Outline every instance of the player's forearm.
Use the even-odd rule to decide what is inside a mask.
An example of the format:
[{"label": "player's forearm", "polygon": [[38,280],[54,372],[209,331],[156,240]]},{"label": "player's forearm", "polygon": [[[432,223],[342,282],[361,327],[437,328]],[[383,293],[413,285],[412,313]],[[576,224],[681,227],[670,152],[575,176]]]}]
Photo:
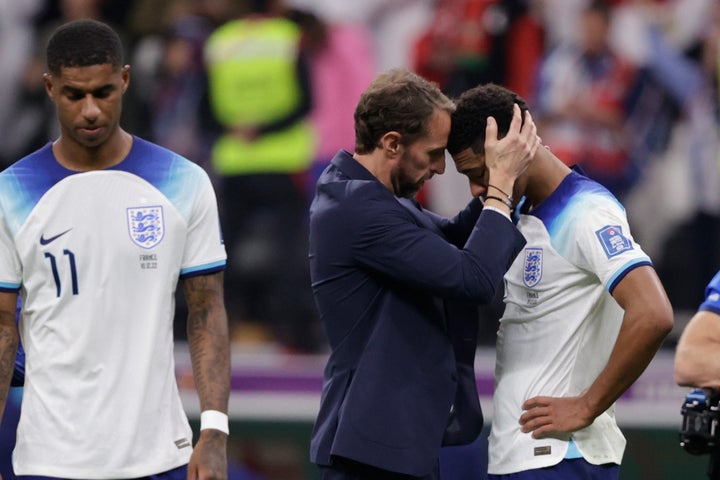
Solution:
[{"label": "player's forearm", "polygon": [[215,274],[188,279],[184,284],[189,310],[187,327],[189,348],[192,361],[194,379],[202,410],[216,410],[227,413],[230,383],[230,353],[227,318],[223,302],[222,274]]},{"label": "player's forearm", "polygon": [[594,418],[609,408],[635,381],[643,372],[649,364],[672,327],[672,317],[668,318],[668,312],[630,312],[626,312],[618,337],[606,366],[584,395]]},{"label": "player's forearm", "polygon": [[193,367],[194,379],[202,410],[217,410],[226,413],[229,395],[230,377],[230,357],[226,318],[224,312],[216,311],[208,311],[206,316],[201,313],[189,316],[188,323],[188,338]]},{"label": "player's forearm", "polygon": [[14,363],[19,341],[17,329],[14,322],[14,313],[0,312],[0,419],[2,415],[5,406],[14,368]]}]

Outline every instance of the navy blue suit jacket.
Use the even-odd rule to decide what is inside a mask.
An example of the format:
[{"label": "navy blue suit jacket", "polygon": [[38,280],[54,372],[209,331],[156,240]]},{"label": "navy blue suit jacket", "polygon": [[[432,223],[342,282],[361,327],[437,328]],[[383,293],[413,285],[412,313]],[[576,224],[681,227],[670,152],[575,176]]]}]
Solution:
[{"label": "navy blue suit jacket", "polygon": [[[505,272],[526,241],[512,223],[496,212],[481,212],[481,202],[474,200],[452,220],[409,210],[346,151],[339,152],[319,180],[310,212],[310,271],[315,298],[332,350],[325,370],[321,404],[311,440],[311,461],[323,465],[330,465],[334,454],[381,468],[415,476],[427,475],[435,468],[441,445],[473,441],[482,425],[476,390],[468,392],[468,355],[474,355],[478,319],[473,304],[491,302]],[[462,412],[468,412],[467,426]]]}]

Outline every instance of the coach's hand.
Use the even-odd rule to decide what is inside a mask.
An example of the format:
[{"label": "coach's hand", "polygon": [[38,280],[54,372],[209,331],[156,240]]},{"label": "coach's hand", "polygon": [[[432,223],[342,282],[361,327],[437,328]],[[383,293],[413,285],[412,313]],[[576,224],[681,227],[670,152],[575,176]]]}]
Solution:
[{"label": "coach's hand", "polygon": [[532,433],[533,438],[541,438],[574,432],[591,424],[594,420],[592,410],[583,396],[573,397],[545,397],[539,396],[526,400],[521,407],[526,411],[520,417],[521,432]]}]

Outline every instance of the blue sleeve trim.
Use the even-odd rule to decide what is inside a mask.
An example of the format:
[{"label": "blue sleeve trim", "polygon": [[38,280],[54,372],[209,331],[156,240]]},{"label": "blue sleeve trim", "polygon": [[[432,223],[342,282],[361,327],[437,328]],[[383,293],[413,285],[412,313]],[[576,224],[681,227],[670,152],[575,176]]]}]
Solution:
[{"label": "blue sleeve trim", "polygon": [[652,263],[648,257],[644,257],[646,258],[641,258],[632,260],[624,265],[611,279],[608,283],[607,290],[611,295],[614,289],[617,285],[629,272],[638,267],[643,266],[653,266]]},{"label": "blue sleeve trim", "polygon": [[213,273],[224,270],[226,266],[226,260],[219,261],[199,266],[186,268],[181,270],[180,274],[180,278],[186,278]]},{"label": "blue sleeve trim", "polygon": [[19,292],[21,286],[20,284],[16,284],[4,283],[0,282],[0,292],[15,293]]},{"label": "blue sleeve trim", "polygon": [[708,296],[710,295],[712,291],[716,291],[720,292],[720,271],[718,271],[713,278],[708,284],[705,291],[705,295]]},{"label": "blue sleeve trim", "polygon": [[705,290],[705,300],[700,304],[699,310],[709,311],[720,315],[720,272],[719,270],[708,284]]},{"label": "blue sleeve trim", "polygon": [[707,304],[703,304],[702,303],[698,310],[701,311],[706,311],[720,315],[720,307],[719,305]]}]

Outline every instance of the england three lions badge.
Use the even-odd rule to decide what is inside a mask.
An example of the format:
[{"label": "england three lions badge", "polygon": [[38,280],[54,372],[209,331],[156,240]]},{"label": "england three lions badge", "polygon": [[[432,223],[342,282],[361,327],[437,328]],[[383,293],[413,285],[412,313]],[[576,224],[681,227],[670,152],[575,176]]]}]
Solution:
[{"label": "england three lions badge", "polygon": [[540,248],[525,248],[524,253],[523,282],[526,287],[532,288],[538,284],[542,278],[543,256],[543,250]]},{"label": "england three lions badge", "polygon": [[132,207],[127,209],[127,220],[130,237],[135,244],[143,248],[148,249],[153,248],[161,242],[164,236],[165,228],[164,223],[163,206],[145,206],[143,207]]}]

